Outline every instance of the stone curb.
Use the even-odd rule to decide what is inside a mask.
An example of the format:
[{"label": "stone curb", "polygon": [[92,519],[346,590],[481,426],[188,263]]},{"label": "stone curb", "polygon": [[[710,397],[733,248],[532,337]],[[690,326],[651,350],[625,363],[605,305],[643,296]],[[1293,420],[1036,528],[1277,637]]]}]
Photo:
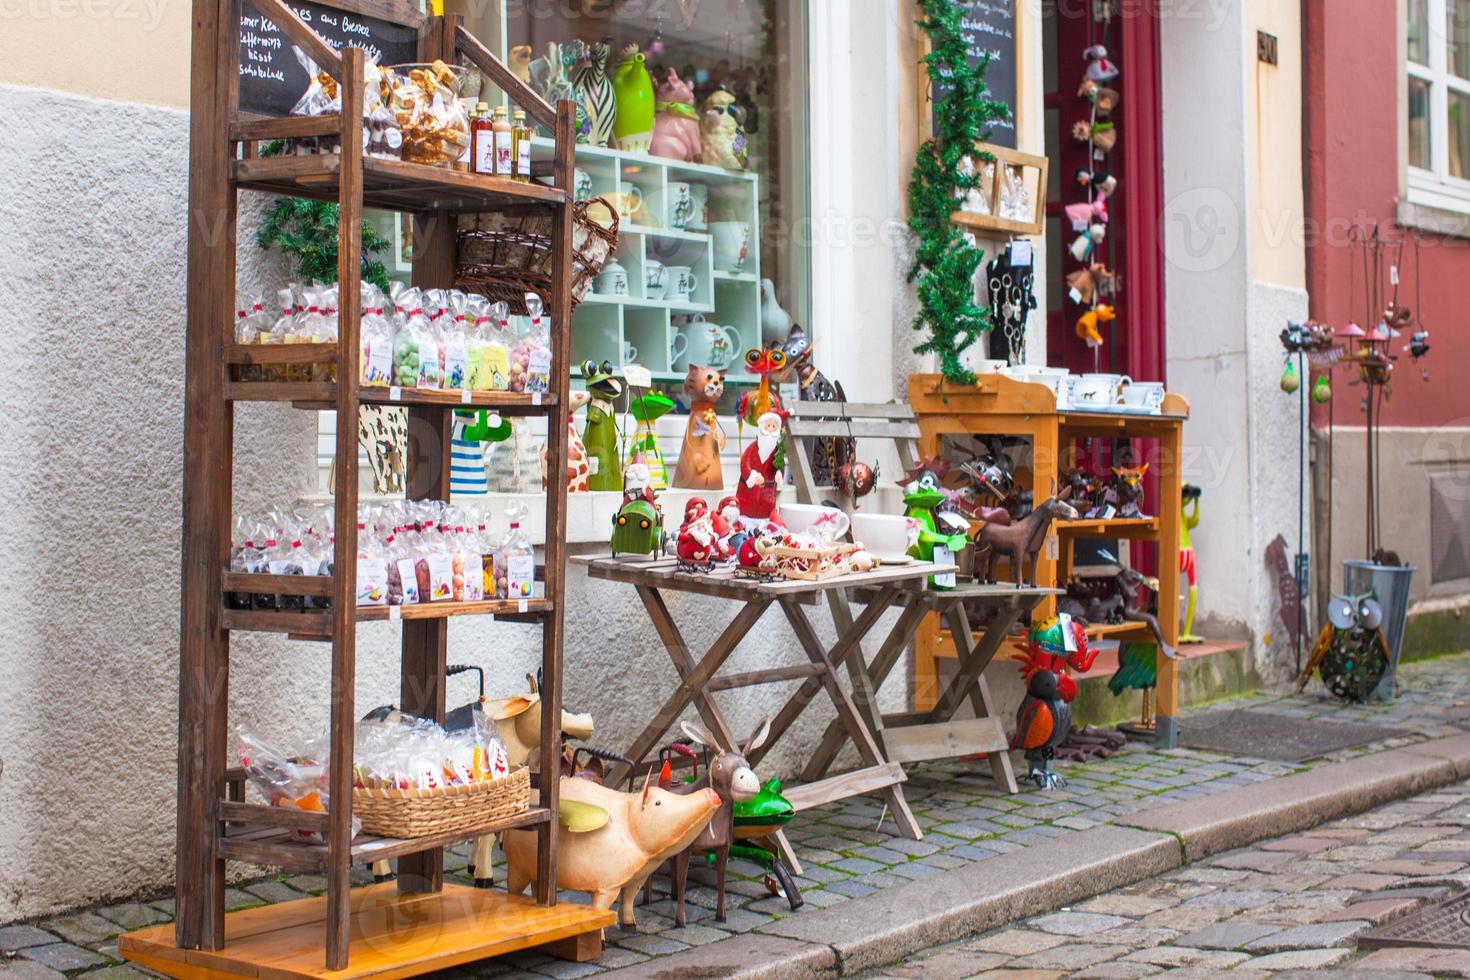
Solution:
[{"label": "stone curb", "polygon": [[1470,736],[1454,736],[1317,767],[1307,772],[1262,782],[1124,817],[1112,825],[1172,834],[1180,841],[1190,862],[1263,839],[1314,827],[1333,819],[1462,780],[1470,774]]},{"label": "stone curb", "polygon": [[758,928],[753,932],[615,971],[607,976],[641,977],[796,978],[845,976],[893,963],[909,954],[1150,878],[1211,854],[1315,826],[1328,821],[1470,778],[1470,735],[1458,735],[1322,766],[1309,772],[1229,790],[1065,836],[1041,846],[1012,852]]}]

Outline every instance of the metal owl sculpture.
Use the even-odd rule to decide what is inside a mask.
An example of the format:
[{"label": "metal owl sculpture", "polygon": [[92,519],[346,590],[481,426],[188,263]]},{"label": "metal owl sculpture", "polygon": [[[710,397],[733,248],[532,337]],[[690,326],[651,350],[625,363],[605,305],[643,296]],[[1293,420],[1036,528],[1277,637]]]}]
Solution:
[{"label": "metal owl sculpture", "polygon": [[1334,595],[1327,608],[1327,622],[1320,633],[1296,686],[1298,694],[1304,689],[1314,671],[1319,672],[1324,685],[1335,698],[1357,703],[1367,700],[1381,682],[1390,665],[1390,654],[1381,626],[1383,617],[1381,605],[1371,594],[1354,596]]}]

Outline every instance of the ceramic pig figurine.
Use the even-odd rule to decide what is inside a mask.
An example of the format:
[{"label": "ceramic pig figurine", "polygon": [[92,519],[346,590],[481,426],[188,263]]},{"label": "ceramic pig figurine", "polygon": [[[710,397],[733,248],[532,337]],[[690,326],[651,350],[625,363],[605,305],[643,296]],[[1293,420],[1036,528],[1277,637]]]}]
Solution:
[{"label": "ceramic pig figurine", "polygon": [[702,159],[702,143],[698,113],[695,108],[693,88],[688,82],[681,80],[674,69],[670,67],[666,77],[657,90],[656,115],[650,153],[681,161],[699,163]]},{"label": "ceramic pig figurine", "polygon": [[[579,833],[562,831],[558,837],[556,887],[590,893],[592,906],[608,910],[615,899],[619,901],[619,922],[626,929],[637,929],[634,905],[638,890],[657,867],[689,846],[723,805],[718,793],[708,788],[681,796],[645,783],[642,792],[623,793],[582,778],[561,777],[560,794],[562,801],[604,812],[607,820],[595,829]],[[520,895],[535,878],[537,858],[536,831],[514,830],[505,833],[508,893]]]}]

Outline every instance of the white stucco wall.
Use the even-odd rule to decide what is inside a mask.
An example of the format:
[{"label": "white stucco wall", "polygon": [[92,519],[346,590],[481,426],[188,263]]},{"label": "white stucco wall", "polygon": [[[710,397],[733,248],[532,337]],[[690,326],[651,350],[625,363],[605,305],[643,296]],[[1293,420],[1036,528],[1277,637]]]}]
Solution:
[{"label": "white stucco wall", "polygon": [[[0,922],[169,885],[173,875],[182,444],[184,303],[188,119],[185,111],[0,85],[0,165],[10,182],[0,201],[0,237],[11,250],[10,280],[24,287],[0,311],[0,326],[13,341],[13,379],[0,396],[5,422],[0,440],[0,536],[25,567],[0,603],[7,629],[0,636],[0,757],[5,760],[0,807]],[[674,671],[631,588],[588,580],[574,569],[569,580],[565,703],[596,716],[599,744],[625,749],[675,682]],[[327,647],[245,635],[233,644],[230,718],[286,740],[310,734],[326,724]],[[855,397],[881,399],[891,396],[891,312],[901,290],[900,260],[879,241],[832,268],[825,295],[860,298],[847,316],[827,319],[824,354]],[[247,510],[297,498],[315,489],[315,415],[286,408],[246,406],[237,414],[236,507]],[[487,666],[492,693],[516,691],[539,661],[539,632],[530,627],[457,620],[450,624],[450,659]],[[835,99],[860,80],[862,99],[883,97],[901,60],[893,21],[886,34],[854,20],[847,25],[853,44],[823,44]],[[359,630],[357,702],[361,710],[398,699],[397,625],[368,623]],[[731,659],[729,670],[805,662],[778,610],[772,609]],[[896,152],[881,167],[858,167],[837,208],[863,201],[866,216],[889,214],[900,187]],[[799,768],[833,714],[823,694],[762,766],[763,773],[786,776]],[[728,602],[674,596],[670,602],[692,648],[701,652],[735,613]],[[789,683],[725,693],[720,701],[734,729],[743,734],[796,690]],[[241,209],[241,289],[274,288],[289,275],[281,263],[261,256],[251,238],[256,200]],[[902,666],[882,699],[891,711],[905,702]],[[834,639],[825,606],[810,612],[827,643]],[[451,681],[450,702],[473,695],[472,680]],[[853,148],[850,131],[834,149],[847,167]],[[818,250],[841,246],[819,238]]]},{"label": "white stucco wall", "polygon": [[[1283,358],[1277,335],[1288,319],[1304,319],[1308,300],[1300,285],[1300,129],[1282,123],[1281,99],[1300,99],[1300,92],[1258,75],[1255,33],[1269,14],[1269,29],[1281,30],[1291,11],[1213,4],[1211,17],[1164,16],[1162,22],[1165,211],[1163,218],[1169,387],[1190,399],[1192,416],[1185,429],[1185,480],[1203,487],[1202,523],[1193,536],[1200,577],[1198,633],[1252,638],[1258,667],[1268,676],[1280,676],[1290,656],[1279,634],[1268,647],[1263,640],[1274,628],[1274,582],[1264,564],[1264,546],[1280,531],[1295,543],[1298,437],[1295,402],[1278,390]],[[1279,47],[1282,62],[1299,62],[1300,50],[1290,34]],[[1263,111],[1255,92],[1269,91],[1269,111]],[[1299,193],[1289,194],[1293,167]],[[1256,241],[1270,241],[1270,249],[1256,249]]]}]

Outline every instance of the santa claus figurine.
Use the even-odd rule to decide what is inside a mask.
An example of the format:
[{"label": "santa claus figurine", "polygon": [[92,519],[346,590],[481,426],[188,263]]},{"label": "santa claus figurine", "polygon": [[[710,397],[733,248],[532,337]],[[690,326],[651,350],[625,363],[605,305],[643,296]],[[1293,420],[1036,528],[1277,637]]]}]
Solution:
[{"label": "santa claus figurine", "polygon": [[725,556],[723,545],[716,533],[707,503],[702,497],[691,497],[686,504],[684,519],[677,538],[677,555],[681,562],[687,565],[708,567],[715,561],[722,560]]},{"label": "santa claus figurine", "polygon": [[782,484],[784,465],[784,443],[781,415],[771,410],[759,416],[756,439],[743,451],[740,460],[740,474],[735,496],[740,522],[748,530],[755,530],[772,523],[779,525],[780,521],[776,512],[778,495]]},{"label": "santa claus figurine", "polygon": [[629,465],[625,468],[623,479],[623,506],[635,500],[642,499],[652,505],[657,505],[655,494],[651,486],[651,475],[647,463],[637,462]]}]

